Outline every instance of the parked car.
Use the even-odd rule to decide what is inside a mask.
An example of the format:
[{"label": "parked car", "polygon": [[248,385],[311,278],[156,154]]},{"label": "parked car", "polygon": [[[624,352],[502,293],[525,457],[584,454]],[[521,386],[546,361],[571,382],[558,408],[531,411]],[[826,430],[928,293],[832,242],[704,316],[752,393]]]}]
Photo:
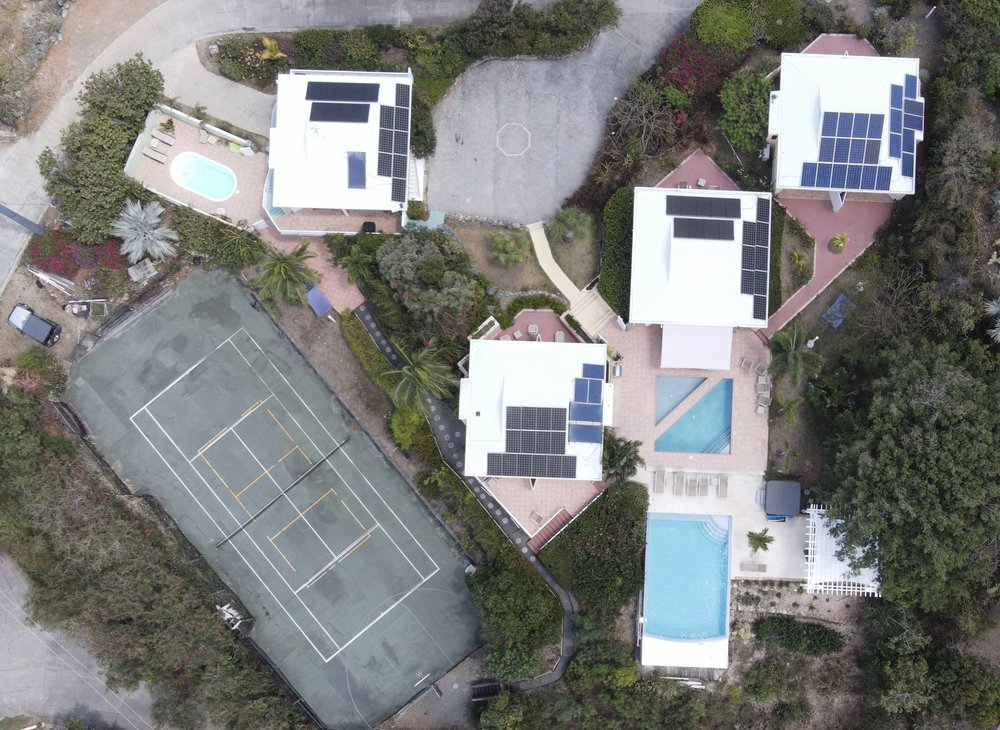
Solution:
[{"label": "parked car", "polygon": [[59,340],[61,332],[61,326],[47,319],[35,315],[32,309],[25,304],[19,303],[14,306],[8,318],[8,323],[16,329],[46,347],[51,347]]}]

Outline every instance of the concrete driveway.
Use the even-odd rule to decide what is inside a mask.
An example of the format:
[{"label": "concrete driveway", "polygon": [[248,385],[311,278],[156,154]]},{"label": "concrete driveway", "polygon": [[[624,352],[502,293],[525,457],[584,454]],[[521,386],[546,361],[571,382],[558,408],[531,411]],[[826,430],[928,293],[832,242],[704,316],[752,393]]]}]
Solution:
[{"label": "concrete driveway", "polygon": [[5,555],[0,552],[0,634],[4,659],[0,668],[0,718],[27,714],[49,723],[80,717],[95,726],[133,730],[152,730],[155,726],[151,713],[152,697],[144,688],[134,692],[114,692],[107,688],[102,672],[85,650],[72,639],[61,633],[45,631],[28,618],[23,607],[28,589],[28,581],[18,567]]},{"label": "concrete driveway", "polygon": [[434,111],[438,142],[436,152],[429,165],[428,198],[431,209],[525,224],[549,218],[584,180],[603,137],[606,113],[634,77],[652,64],[659,49],[686,25],[699,0],[618,0],[624,14],[617,28],[605,31],[583,52],[559,61],[531,60],[499,60],[483,63],[463,75]]}]

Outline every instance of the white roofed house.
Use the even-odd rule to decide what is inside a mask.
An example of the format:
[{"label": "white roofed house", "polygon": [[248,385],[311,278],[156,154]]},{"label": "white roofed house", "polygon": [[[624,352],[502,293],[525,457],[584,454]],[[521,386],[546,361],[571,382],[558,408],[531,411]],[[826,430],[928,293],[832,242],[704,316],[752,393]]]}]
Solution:
[{"label": "white roofed house", "polygon": [[781,54],[780,89],[770,94],[769,137],[774,148],[773,176],[775,193],[784,198],[828,198],[835,212],[848,200],[868,201],[897,200],[915,191],[916,145],[923,139],[924,101],[920,92],[919,59],[807,52]]},{"label": "white roofed house", "polygon": [[663,330],[660,364],[663,368],[730,370],[733,328],[762,328],[767,325],[771,194],[714,189],[635,188],[629,321],[634,324],[660,325]]},{"label": "white roofed house", "polygon": [[602,479],[603,427],[611,425],[613,386],[606,381],[607,363],[607,346],[602,344],[500,340],[471,340],[470,345],[469,376],[462,379],[460,387],[459,418],[466,423],[465,475],[479,477],[598,481]]},{"label": "white roofed house", "polygon": [[320,235],[327,232],[356,233],[369,218],[382,230],[399,230],[408,199],[421,197],[409,151],[412,72],[373,72],[294,70],[277,78],[277,97],[270,130],[269,170],[264,192],[264,207],[273,225],[285,235]]}]

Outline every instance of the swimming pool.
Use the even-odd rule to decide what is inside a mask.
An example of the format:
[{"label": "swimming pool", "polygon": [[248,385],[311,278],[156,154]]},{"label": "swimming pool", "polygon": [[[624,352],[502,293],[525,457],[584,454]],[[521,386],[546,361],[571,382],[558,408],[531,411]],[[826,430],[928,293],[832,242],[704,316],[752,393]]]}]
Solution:
[{"label": "swimming pool", "polygon": [[186,151],[176,155],[170,163],[170,173],[172,180],[178,185],[214,202],[221,202],[232,196],[236,190],[236,176],[230,168],[194,152]]},{"label": "swimming pool", "polygon": [[691,377],[657,376],[656,381],[656,396],[655,401],[656,417],[657,424],[699,386],[706,378]]},{"label": "swimming pool", "polygon": [[644,633],[673,640],[701,640],[728,636],[729,584],[729,552],[731,520],[728,516],[683,515],[650,513],[647,522],[647,540],[645,566],[644,613]]},{"label": "swimming pool", "polygon": [[722,379],[668,429],[656,439],[654,446],[656,452],[721,453],[730,453],[733,383],[733,379]]}]

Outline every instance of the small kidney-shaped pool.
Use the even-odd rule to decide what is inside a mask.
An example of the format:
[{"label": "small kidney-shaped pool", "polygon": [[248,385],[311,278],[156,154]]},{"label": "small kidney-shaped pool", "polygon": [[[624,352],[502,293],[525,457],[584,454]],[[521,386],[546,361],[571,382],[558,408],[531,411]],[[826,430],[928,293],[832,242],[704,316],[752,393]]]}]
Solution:
[{"label": "small kidney-shaped pool", "polygon": [[170,176],[176,184],[209,200],[216,202],[225,201],[236,192],[236,176],[230,168],[194,152],[186,151],[176,155],[170,163]]}]

